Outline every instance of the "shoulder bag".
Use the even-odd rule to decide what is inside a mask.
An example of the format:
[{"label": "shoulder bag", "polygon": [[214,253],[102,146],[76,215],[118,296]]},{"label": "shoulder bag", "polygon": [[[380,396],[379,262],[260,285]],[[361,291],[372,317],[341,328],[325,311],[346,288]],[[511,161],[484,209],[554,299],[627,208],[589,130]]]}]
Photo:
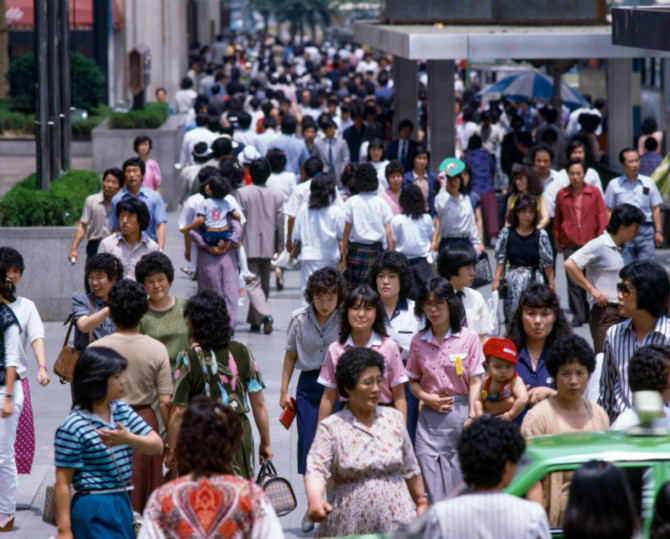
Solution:
[{"label": "shoulder bag", "polygon": [[[71,313],[63,325],[70,324],[64,340],[63,346],[54,364],[53,369],[54,372],[59,378],[61,384],[71,383],[75,365],[81,355],[81,351],[76,349],[68,344],[69,340],[75,321]],[[90,304],[90,315],[94,314],[94,304],[90,293],[88,296]],[[93,340],[93,330],[89,334],[89,345]]]},{"label": "shoulder bag", "polygon": [[266,458],[261,467],[256,481],[263,489],[268,497],[271,504],[276,513],[279,517],[287,515],[297,507],[297,501],[294,492],[290,483],[287,479],[278,477],[276,470],[270,459]]}]

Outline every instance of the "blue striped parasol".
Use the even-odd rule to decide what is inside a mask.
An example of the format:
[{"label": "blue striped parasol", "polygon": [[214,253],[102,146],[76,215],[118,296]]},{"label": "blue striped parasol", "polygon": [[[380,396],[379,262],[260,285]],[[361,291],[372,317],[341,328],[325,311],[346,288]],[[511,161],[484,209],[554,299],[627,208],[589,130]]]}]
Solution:
[{"label": "blue striped parasol", "polygon": [[[510,101],[522,102],[535,101],[550,102],[553,97],[553,82],[551,78],[536,71],[530,71],[523,73],[506,76],[489,87],[477,94],[478,99],[484,96],[499,97],[504,97]],[[571,106],[578,106],[587,102],[575,90],[565,83],[561,83],[560,97],[564,104]]]}]

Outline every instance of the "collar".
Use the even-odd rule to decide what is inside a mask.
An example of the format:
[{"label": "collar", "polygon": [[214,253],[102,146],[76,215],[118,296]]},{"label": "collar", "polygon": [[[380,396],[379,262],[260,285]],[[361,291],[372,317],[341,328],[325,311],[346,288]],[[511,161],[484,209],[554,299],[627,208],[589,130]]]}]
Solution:
[{"label": "collar", "polygon": [[375,417],[372,427],[369,428],[356,418],[348,407],[343,408],[339,413],[349,422],[356,428],[370,435],[373,428],[374,428],[374,424],[379,417],[382,413],[382,407],[378,405],[375,409],[374,413]]},{"label": "collar", "polygon": [[614,248],[618,250],[618,251],[622,251],[622,249],[617,246],[609,232],[605,231],[602,235],[604,245],[608,247]]},{"label": "collar", "polygon": [[[136,245],[135,243],[135,248],[139,245],[143,244],[147,244],[149,239],[145,232],[141,231],[141,235]],[[130,249],[130,246],[121,231],[118,231],[114,234],[117,234],[117,238],[118,242],[122,242],[128,246]]]},{"label": "collar", "polygon": [[400,315],[401,311],[408,311],[409,309],[409,304],[407,298],[400,298],[396,306],[390,319],[387,316],[387,321],[391,321],[399,315]]},{"label": "collar", "polygon": [[[428,328],[421,337],[421,340],[431,343],[434,339],[434,336],[432,332],[432,328]],[[453,336],[454,337],[460,337],[460,332],[452,332],[450,327],[443,340]],[[435,340],[437,343],[436,339]]]},{"label": "collar", "polygon": [[[668,325],[669,318],[664,315],[658,318],[653,330],[649,333],[644,336],[643,340],[649,335],[657,333],[663,335],[665,335],[663,328]],[[633,327],[632,322],[634,321],[630,318],[621,322],[624,331],[628,331],[633,332]]]},{"label": "collar", "polygon": [[[369,348],[373,346],[380,346],[382,343],[382,339],[380,335],[373,330],[369,339],[364,348]],[[345,347],[349,346],[350,347],[356,347],[350,334],[344,344]]]},{"label": "collar", "polygon": [[143,184],[140,189],[136,195],[134,195],[126,188],[123,189],[123,198],[126,198],[126,196],[134,197],[136,198],[142,196],[145,198],[149,198],[148,194],[147,193],[147,189]]},{"label": "collar", "polygon": [[418,175],[413,169],[412,171],[412,175],[413,173],[414,180],[419,179],[425,179],[427,182],[428,178],[428,173],[426,170],[422,175]]},{"label": "collar", "polygon": [[[524,364],[527,368],[533,372],[537,372],[538,371],[533,371],[529,353],[528,352],[526,346],[523,346],[518,353],[517,357],[517,361]],[[547,350],[545,346],[538,360],[538,369],[540,364],[546,361]]]},{"label": "collar", "polygon": [[[307,318],[321,333],[322,329],[316,317],[316,314],[313,305],[309,305],[307,309]],[[329,316],[323,327],[324,330],[337,314],[338,309],[335,309]]]},{"label": "collar", "polygon": [[114,420],[113,422],[115,412],[118,406],[118,401],[112,401],[108,404],[113,425],[108,423],[99,416],[93,413],[92,411],[81,408],[78,404],[72,409],[86,419],[92,422],[95,420],[108,426],[116,430],[116,426]]},{"label": "collar", "polygon": [[631,181],[625,174],[618,178],[621,185],[625,184],[626,182],[631,183],[635,185],[639,183],[642,184],[642,181],[639,173],[635,181]]}]

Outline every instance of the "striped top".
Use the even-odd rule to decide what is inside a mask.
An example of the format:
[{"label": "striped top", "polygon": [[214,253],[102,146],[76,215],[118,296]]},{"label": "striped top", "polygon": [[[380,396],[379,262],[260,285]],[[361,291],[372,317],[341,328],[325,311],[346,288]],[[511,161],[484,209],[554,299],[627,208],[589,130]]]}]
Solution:
[{"label": "striped top", "polygon": [[75,469],[73,484],[76,491],[114,489],[122,486],[114,461],[109,454],[113,452],[122,474],[124,486],[129,484],[132,468],[132,450],[128,445],[123,445],[107,448],[89,421],[97,428],[113,429],[119,422],[132,433],[142,436],[147,435],[152,429],[132,409],[127,403],[119,400],[110,402],[111,414],[111,422],[114,426],[108,424],[99,417],[77,406],[68,416],[65,421],[57,430],[55,438],[55,466]]},{"label": "striped top", "polygon": [[632,394],[628,381],[628,362],[633,355],[640,347],[652,344],[666,345],[670,344],[670,319],[662,315],[657,321],[653,331],[645,335],[640,343],[634,333],[631,318],[610,327],[607,331],[604,343],[604,355],[600,383],[600,389],[598,402],[607,412],[612,423],[625,409],[632,408]]}]

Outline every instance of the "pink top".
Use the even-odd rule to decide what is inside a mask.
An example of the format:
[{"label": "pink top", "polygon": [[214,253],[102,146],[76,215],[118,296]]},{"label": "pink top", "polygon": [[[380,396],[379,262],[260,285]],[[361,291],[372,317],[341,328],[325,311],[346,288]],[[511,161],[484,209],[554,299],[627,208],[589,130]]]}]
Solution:
[{"label": "pink top", "polygon": [[[462,328],[458,333],[447,332],[441,343],[437,342],[430,329],[415,335],[411,342],[407,362],[407,373],[410,379],[418,380],[424,390],[429,393],[456,395],[469,395],[469,377],[484,373],[483,362],[485,358],[480,340],[476,332],[467,328]],[[462,369],[463,374],[457,374],[458,358]]]},{"label": "pink top", "polygon": [[388,203],[394,216],[401,213],[401,208],[398,199],[391,193],[390,189],[377,192],[377,196],[381,198]]},{"label": "pink top", "polygon": [[145,173],[143,179],[143,185],[146,187],[154,190],[162,184],[162,178],[160,170],[159,165],[155,160],[151,159],[147,159],[145,163]]},{"label": "pink top", "polygon": [[[392,388],[409,380],[403,366],[401,355],[397,344],[391,339],[387,337],[382,337],[373,331],[371,336],[365,347],[370,348],[380,353],[384,358],[385,364],[384,377],[386,383],[383,388],[380,398],[381,403],[393,403]],[[350,335],[346,342],[342,344],[338,341],[332,343],[329,347],[318,378],[319,383],[330,388],[337,388],[335,373],[337,361],[345,351],[355,347]],[[340,401],[348,400],[340,395]]]}]

